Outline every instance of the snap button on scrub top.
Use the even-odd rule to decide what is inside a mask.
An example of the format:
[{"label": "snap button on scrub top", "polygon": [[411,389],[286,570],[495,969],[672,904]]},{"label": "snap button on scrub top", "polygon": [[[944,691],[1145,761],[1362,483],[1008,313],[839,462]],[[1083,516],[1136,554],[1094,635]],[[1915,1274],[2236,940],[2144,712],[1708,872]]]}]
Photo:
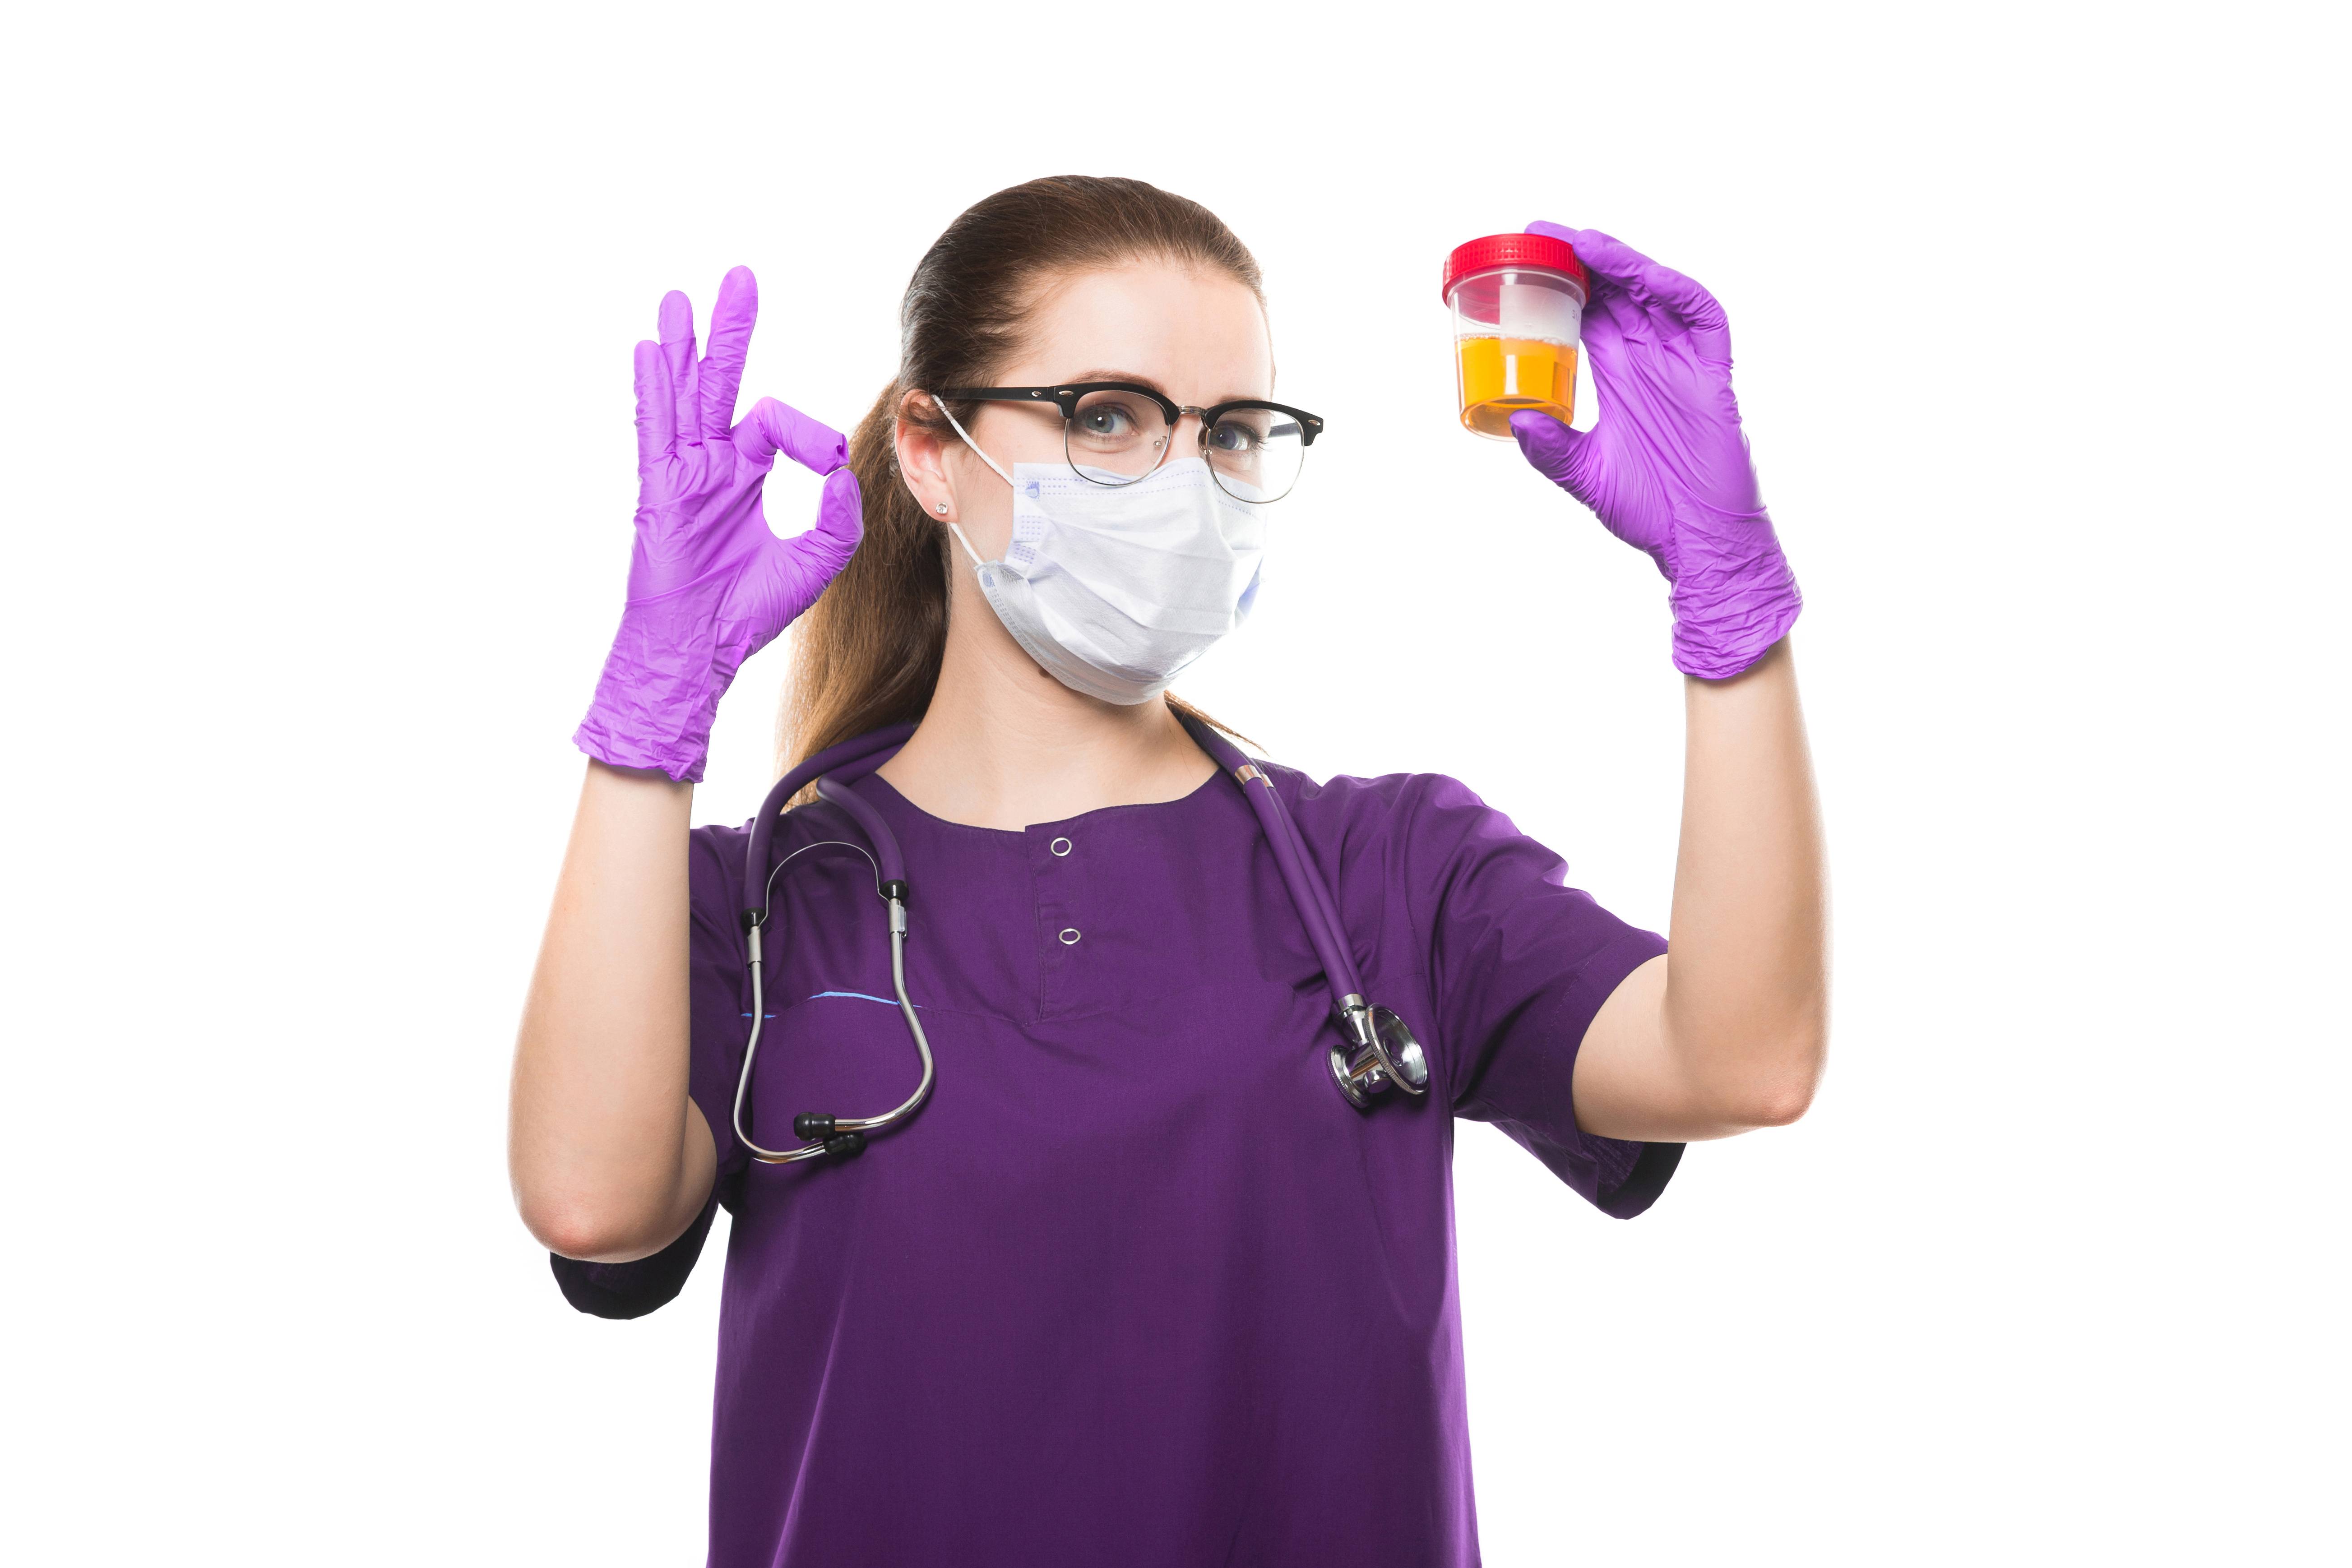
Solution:
[{"label": "snap button on scrub top", "polygon": [[1065,945],[1074,945],[1081,940],[1081,933],[1075,928],[1065,928],[1058,933],[1060,942]]},{"label": "snap button on scrub top", "polygon": [[1072,845],[1071,840],[1066,837],[1054,839],[1049,847],[1052,853],[1057,857],[1066,857],[1071,852]]}]

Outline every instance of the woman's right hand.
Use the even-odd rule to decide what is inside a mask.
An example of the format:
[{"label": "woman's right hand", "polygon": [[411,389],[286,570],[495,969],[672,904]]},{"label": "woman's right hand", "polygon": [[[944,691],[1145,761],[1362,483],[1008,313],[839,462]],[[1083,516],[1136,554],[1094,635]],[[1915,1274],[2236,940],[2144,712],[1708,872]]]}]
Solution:
[{"label": "woman's right hand", "polygon": [[[851,557],[862,533],[861,499],[841,434],[772,398],[761,399],[740,425],[731,421],[757,307],[756,280],[740,266],[726,275],[711,316],[709,353],[698,361],[690,302],[674,290],[661,301],[659,342],[639,342],[635,359],[640,491],[626,607],[590,710],[573,739],[583,751],[612,765],[660,771],[675,781],[699,781],[717,703],[744,660],[770,642],[811,605]],[[789,540],[777,537],[763,516],[761,489],[779,451],[826,478],[814,527]]]}]

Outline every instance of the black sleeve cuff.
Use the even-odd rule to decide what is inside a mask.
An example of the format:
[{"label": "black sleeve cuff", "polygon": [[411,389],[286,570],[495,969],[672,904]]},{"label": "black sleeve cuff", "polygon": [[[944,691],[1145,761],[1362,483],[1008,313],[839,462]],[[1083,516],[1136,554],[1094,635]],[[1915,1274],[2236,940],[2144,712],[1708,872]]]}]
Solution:
[{"label": "black sleeve cuff", "polygon": [[1675,1172],[1686,1146],[1683,1143],[1644,1143],[1633,1166],[1621,1184],[1597,1197],[1596,1205],[1605,1214],[1617,1218],[1633,1218],[1648,1209],[1662,1194]]},{"label": "black sleeve cuff", "polygon": [[596,1264],[550,1254],[551,1269],[565,1299],[580,1312],[616,1321],[644,1317],[678,1296],[697,1262],[713,1222],[719,1203],[716,1188],[698,1216],[679,1237],[660,1252],[624,1264]]}]

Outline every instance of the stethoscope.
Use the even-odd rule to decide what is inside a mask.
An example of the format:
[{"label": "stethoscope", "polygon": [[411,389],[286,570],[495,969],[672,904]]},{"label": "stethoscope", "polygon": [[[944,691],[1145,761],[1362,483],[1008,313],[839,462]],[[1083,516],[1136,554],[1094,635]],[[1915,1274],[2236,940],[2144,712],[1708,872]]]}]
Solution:
[{"label": "stethoscope", "polygon": [[[915,728],[903,723],[870,732],[813,756],[787,773],[768,795],[752,826],[746,864],[742,915],[752,993],[751,1025],[733,1106],[733,1132],[756,1160],[772,1164],[861,1152],[866,1136],[909,1119],[927,1100],[934,1081],[933,1054],[905,984],[904,952],[908,926],[908,884],[899,847],[883,817],[849,786],[898,753]],[[883,1114],[857,1119],[804,1111],[792,1120],[802,1147],[781,1151],[761,1148],[745,1131],[744,1114],[764,1018],[763,941],[775,879],[798,855],[828,847],[863,854],[874,869],[877,892],[887,907],[894,994],[921,1060],[921,1079],[907,1100]],[[1241,787],[1261,826],[1330,987],[1342,1041],[1328,1048],[1328,1069],[1340,1095],[1360,1110],[1392,1083],[1415,1097],[1426,1091],[1428,1074],[1423,1050],[1400,1016],[1386,1007],[1368,1005],[1328,886],[1317,873],[1270,777],[1221,735],[1191,716],[1177,714],[1192,737]],[[842,809],[864,834],[870,847],[837,838],[811,842],[770,866],[774,832],[789,801],[814,779],[818,797]]]}]

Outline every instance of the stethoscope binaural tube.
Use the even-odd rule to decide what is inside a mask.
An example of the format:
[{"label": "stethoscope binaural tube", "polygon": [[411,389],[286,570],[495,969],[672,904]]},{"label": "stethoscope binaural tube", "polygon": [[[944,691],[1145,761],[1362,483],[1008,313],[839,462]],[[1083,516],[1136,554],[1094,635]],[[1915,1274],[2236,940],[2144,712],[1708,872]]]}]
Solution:
[{"label": "stethoscope binaural tube", "polygon": [[[935,1077],[934,1058],[905,984],[904,946],[908,931],[908,885],[899,847],[885,819],[849,787],[850,781],[873,771],[905,743],[914,726],[903,723],[862,736],[809,758],[781,779],[764,800],[748,844],[742,921],[752,991],[752,1018],[732,1109],[732,1131],[754,1159],[764,1163],[785,1163],[828,1155],[848,1156],[862,1152],[867,1134],[895,1125],[914,1114],[929,1094]],[[876,1117],[850,1118],[807,1111],[793,1116],[793,1133],[808,1142],[792,1150],[772,1150],[756,1143],[744,1128],[744,1112],[765,1019],[763,942],[773,868],[769,866],[774,829],[788,802],[814,778],[820,798],[844,811],[867,837],[871,851],[844,840],[824,841],[866,854],[876,873],[877,891],[887,906],[894,993],[922,1063],[921,1077],[913,1093],[898,1106]]]},{"label": "stethoscope binaural tube", "polygon": [[1178,716],[1195,740],[1239,784],[1259,823],[1333,992],[1335,1014],[1346,1044],[1330,1047],[1327,1060],[1335,1086],[1349,1104],[1362,1110],[1391,1083],[1415,1097],[1427,1092],[1428,1072],[1425,1054],[1403,1020],[1391,1009],[1368,1004],[1335,906],[1268,774],[1206,724],[1181,711]]}]

